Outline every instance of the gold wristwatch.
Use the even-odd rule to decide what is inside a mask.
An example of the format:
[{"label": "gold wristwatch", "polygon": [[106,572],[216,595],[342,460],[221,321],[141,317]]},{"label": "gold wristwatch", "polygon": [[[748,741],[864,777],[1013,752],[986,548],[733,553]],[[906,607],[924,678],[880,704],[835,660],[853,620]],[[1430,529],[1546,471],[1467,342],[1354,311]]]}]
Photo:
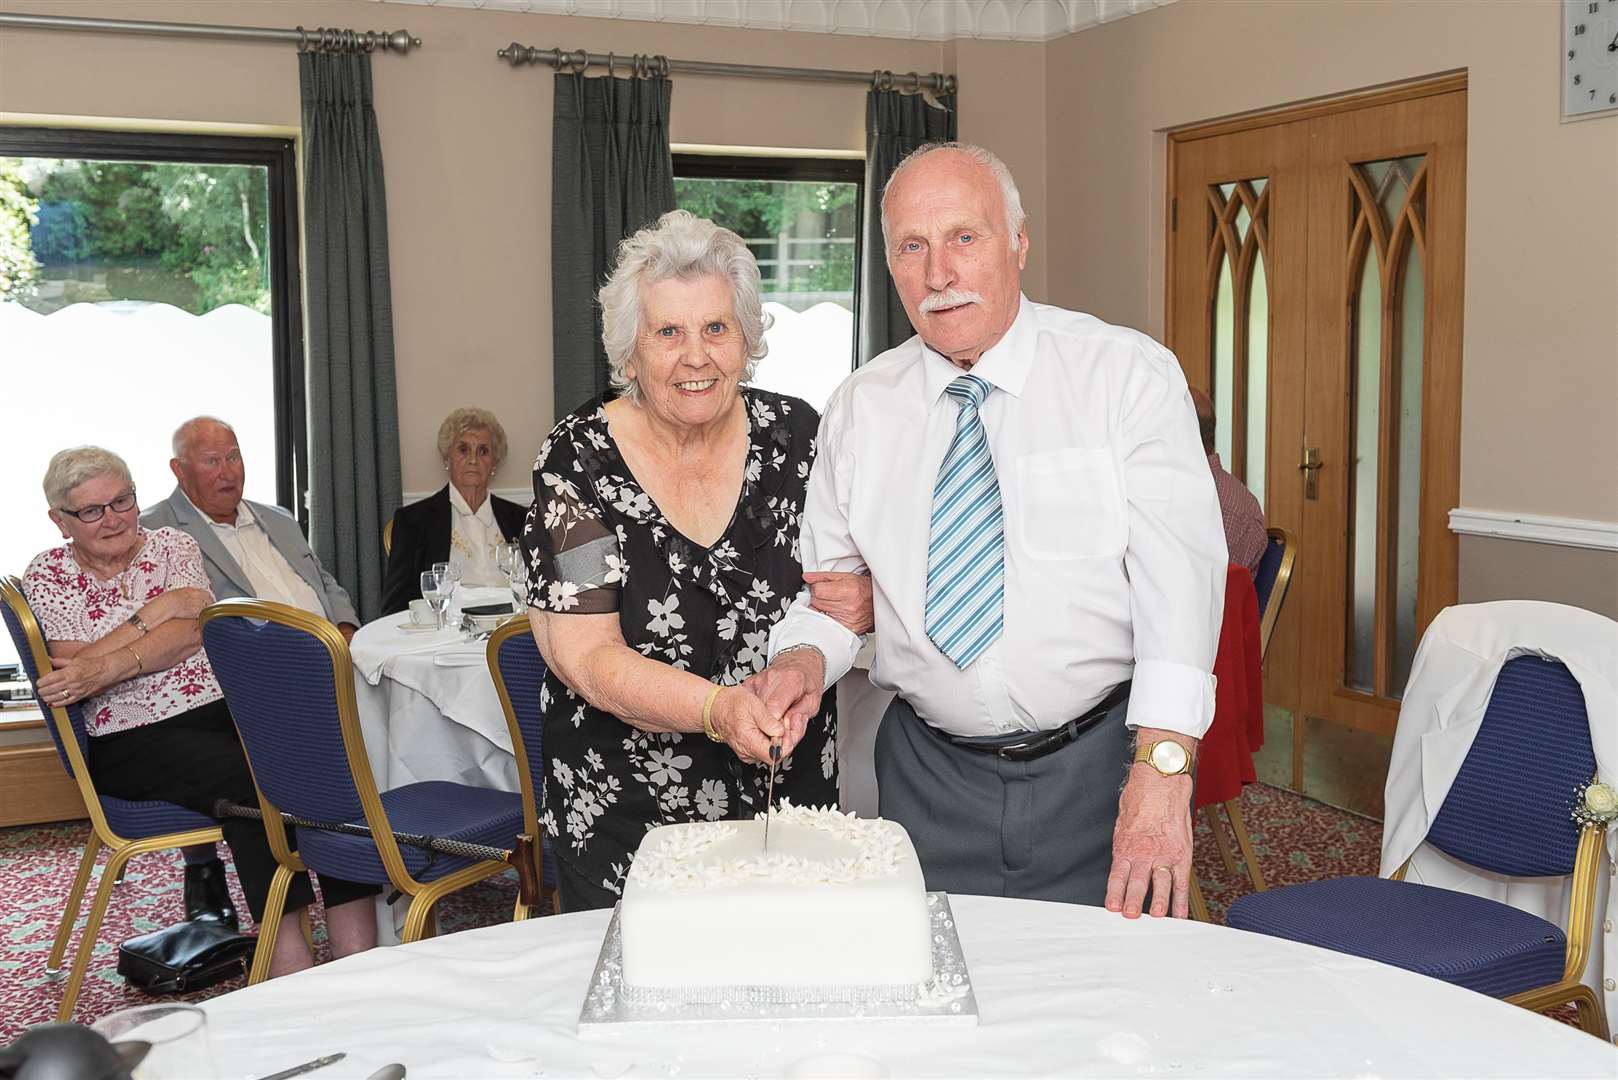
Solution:
[{"label": "gold wristwatch", "polygon": [[1163,739],[1149,744],[1137,746],[1133,760],[1134,763],[1147,763],[1161,775],[1166,777],[1190,773],[1191,756],[1184,746],[1174,740]]}]

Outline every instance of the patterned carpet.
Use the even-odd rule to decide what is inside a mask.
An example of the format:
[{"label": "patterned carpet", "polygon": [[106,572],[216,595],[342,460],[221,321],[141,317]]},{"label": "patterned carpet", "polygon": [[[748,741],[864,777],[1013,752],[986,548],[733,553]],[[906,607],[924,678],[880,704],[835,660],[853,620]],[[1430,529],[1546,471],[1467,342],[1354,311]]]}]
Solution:
[{"label": "patterned carpet", "polygon": [[[0,1046],[31,1025],[53,1019],[62,985],[46,977],[45,966],[55,929],[82,850],[84,823],[0,829]],[[1274,788],[1254,784],[1244,792],[1241,805],[1263,872],[1271,885],[1377,871],[1380,824]],[[116,888],[79,999],[76,1017],[81,1023],[151,999],[126,985],[115,972],[117,942],[173,924],[183,916],[182,874],[177,853],[156,853],[131,859],[124,883]],[[438,906],[442,934],[508,920],[516,890],[514,875],[491,880],[447,898]],[[1244,875],[1227,874],[1204,825],[1198,822],[1196,867],[1213,919],[1220,921],[1227,906],[1250,888]],[[188,996],[182,1000],[201,1000],[242,986],[239,978]],[[315,912],[317,956],[326,959],[319,911]],[[247,908],[231,878],[238,910],[245,919]],[[68,964],[78,943],[77,933],[69,948]]]}]

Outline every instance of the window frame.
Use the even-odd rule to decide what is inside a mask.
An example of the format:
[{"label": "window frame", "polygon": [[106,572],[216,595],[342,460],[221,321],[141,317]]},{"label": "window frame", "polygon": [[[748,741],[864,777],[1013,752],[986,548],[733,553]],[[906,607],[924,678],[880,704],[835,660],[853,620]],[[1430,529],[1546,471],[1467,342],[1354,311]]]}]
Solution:
[{"label": "window frame", "polygon": [[674,179],[711,180],[715,179],[849,183],[856,185],[854,232],[851,363],[849,373],[860,367],[861,296],[864,273],[864,222],[866,211],[866,162],[864,158],[730,155],[692,152],[673,152],[672,157]]},{"label": "window frame", "polygon": [[308,527],[308,509],[302,493],[307,491],[309,476],[303,323],[299,250],[300,231],[295,140],[291,138],[121,131],[0,125],[0,156],[263,166],[268,170],[268,244],[272,314],[272,369],[276,447],[276,488],[278,504],[293,513],[305,531]]}]

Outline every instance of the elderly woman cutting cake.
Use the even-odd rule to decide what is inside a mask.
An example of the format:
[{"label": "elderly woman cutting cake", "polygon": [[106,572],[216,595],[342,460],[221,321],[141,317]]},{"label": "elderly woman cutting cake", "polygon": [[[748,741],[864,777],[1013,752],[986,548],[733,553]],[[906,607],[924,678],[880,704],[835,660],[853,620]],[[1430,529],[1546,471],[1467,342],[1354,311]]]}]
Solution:
[{"label": "elderly woman cutting cake", "polygon": [[[797,534],[819,417],[805,402],[743,385],[766,350],[758,267],[739,236],[680,210],[623,242],[615,269],[601,293],[604,344],[616,396],[588,402],[558,424],[540,448],[534,474],[535,496],[523,539],[529,570],[530,621],[549,669],[542,698],[547,765],[543,816],[557,861],[563,904],[568,910],[612,906],[647,828],[683,821],[749,817],[763,810],[771,742],[783,749],[774,795],[803,804],[836,803],[835,704],[828,694],[816,715],[776,717],[742,682],[765,665],[769,631],[804,583]],[[811,584],[824,610],[857,633],[871,628],[868,579],[816,574]]]}]

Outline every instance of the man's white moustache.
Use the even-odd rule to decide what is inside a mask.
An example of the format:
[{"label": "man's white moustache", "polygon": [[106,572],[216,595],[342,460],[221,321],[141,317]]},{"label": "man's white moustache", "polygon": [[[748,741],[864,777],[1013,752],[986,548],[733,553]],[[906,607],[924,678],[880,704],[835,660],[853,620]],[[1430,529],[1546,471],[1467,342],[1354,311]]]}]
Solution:
[{"label": "man's white moustache", "polygon": [[981,304],[985,301],[979,294],[969,291],[951,289],[943,292],[931,294],[920,303],[920,310],[926,314],[937,310],[971,304]]}]

